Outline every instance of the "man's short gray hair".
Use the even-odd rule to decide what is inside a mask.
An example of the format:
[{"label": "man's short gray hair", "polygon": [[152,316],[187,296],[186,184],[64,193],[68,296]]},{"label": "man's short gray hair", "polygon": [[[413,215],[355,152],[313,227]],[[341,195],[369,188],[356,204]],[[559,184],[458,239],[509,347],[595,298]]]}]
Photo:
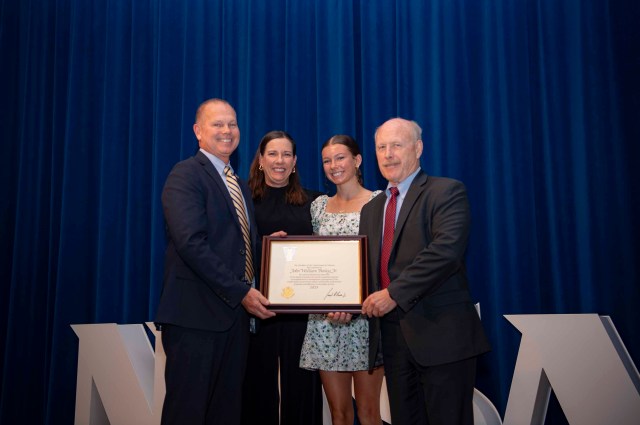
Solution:
[{"label": "man's short gray hair", "polygon": [[[401,120],[409,124],[411,127],[414,133],[415,138],[414,142],[415,141],[421,140],[422,134],[422,130],[418,123],[416,121],[404,119],[404,118],[397,117],[396,120]],[[386,122],[381,125],[377,127],[375,132],[374,135],[374,140],[377,139],[378,130],[386,123],[391,120],[387,120]]]}]

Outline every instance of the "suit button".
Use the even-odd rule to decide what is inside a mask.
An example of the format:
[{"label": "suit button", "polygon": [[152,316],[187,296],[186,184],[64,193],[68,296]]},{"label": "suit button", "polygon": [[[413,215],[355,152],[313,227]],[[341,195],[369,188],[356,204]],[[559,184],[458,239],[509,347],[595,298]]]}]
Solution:
[{"label": "suit button", "polygon": [[244,249],[240,249],[240,251],[239,251],[241,255],[245,255],[245,250]]}]

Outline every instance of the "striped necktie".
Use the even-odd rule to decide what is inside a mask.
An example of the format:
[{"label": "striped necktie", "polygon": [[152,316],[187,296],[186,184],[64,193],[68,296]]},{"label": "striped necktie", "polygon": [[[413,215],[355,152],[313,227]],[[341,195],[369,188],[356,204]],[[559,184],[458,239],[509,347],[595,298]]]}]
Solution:
[{"label": "striped necktie", "polygon": [[254,277],[253,263],[251,246],[249,228],[248,222],[243,200],[243,196],[236,177],[229,166],[225,166],[224,172],[231,197],[236,210],[241,228],[245,246],[245,277],[248,282],[252,281]]},{"label": "striped necktie", "polygon": [[397,187],[390,187],[390,197],[385,213],[383,239],[381,251],[380,272],[380,278],[381,290],[389,287],[390,279],[388,272],[388,265],[390,258],[390,253],[394,235],[397,198],[399,191]]}]

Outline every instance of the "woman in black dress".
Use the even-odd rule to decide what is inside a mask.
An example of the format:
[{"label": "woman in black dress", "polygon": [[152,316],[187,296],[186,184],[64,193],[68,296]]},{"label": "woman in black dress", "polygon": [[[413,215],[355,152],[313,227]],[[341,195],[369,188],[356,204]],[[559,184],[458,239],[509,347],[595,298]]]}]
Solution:
[{"label": "woman in black dress", "polygon": [[[317,371],[310,371],[299,368],[300,351],[306,330],[308,314],[280,314],[273,318],[257,323],[257,333],[251,335],[248,364],[244,383],[243,416],[243,425],[263,424],[268,425],[322,425],[322,401],[321,384]],[[250,168],[249,183],[252,193],[259,236],[270,235],[283,230],[288,235],[311,235],[313,231],[311,223],[310,204],[320,193],[302,188],[296,168],[296,145],[292,137],[284,131],[271,131],[263,137]],[[280,392],[278,388],[278,372],[280,384]]]}]

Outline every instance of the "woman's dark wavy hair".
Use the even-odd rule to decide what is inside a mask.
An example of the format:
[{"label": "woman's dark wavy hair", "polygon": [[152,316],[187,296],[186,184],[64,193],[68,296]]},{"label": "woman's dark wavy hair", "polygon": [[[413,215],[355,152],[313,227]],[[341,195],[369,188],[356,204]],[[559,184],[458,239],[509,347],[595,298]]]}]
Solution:
[{"label": "woman's dark wavy hair", "polygon": [[[264,155],[267,144],[272,140],[280,138],[285,138],[291,142],[294,157],[296,154],[296,144],[293,138],[285,131],[271,131],[266,134],[262,138],[250,167],[249,174],[248,184],[252,192],[252,198],[255,200],[262,199],[265,195],[267,186],[264,173],[259,167],[260,156]],[[286,187],[285,200],[288,204],[297,205],[303,205],[308,199],[307,195],[301,185],[299,177],[297,172],[292,172],[289,177],[289,181]]]},{"label": "woman's dark wavy hair", "polygon": [[[321,150],[330,145],[334,145],[338,144],[343,145],[347,147],[349,151],[354,157],[361,154],[359,147],[355,139],[348,135],[339,134],[331,137],[322,145]],[[359,167],[357,170],[357,178],[360,185],[363,186],[363,180],[362,173]]]}]

